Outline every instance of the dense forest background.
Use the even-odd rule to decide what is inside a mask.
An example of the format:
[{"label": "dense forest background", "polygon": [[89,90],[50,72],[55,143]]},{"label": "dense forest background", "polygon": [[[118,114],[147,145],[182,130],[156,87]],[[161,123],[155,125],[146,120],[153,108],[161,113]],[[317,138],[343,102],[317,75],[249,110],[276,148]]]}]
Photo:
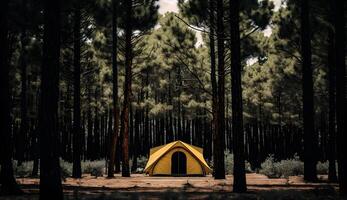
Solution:
[{"label": "dense forest background", "polygon": [[[275,9],[274,3],[268,0],[224,1],[191,0],[178,2],[179,12],[158,13],[158,0],[119,1],[115,0],[77,1],[63,1],[51,6],[36,0],[12,0],[8,2],[7,17],[7,28],[9,82],[10,138],[11,150],[7,152],[19,165],[26,161],[34,161],[33,175],[39,175],[39,159],[44,149],[39,144],[44,118],[52,112],[49,101],[43,104],[47,107],[42,108],[43,97],[53,89],[41,85],[57,82],[57,97],[51,106],[56,106],[56,155],[65,161],[73,163],[73,177],[81,177],[81,160],[105,160],[109,162],[109,176],[121,171],[124,176],[130,176],[130,171],[137,172],[138,157],[148,157],[150,148],[178,140],[202,147],[205,157],[214,168],[216,179],[225,176],[224,161],[224,152],[240,152],[234,157],[235,162],[247,160],[253,170],[259,169],[269,155],[278,161],[297,157],[305,162],[305,175],[308,180],[314,180],[316,173],[314,169],[318,161],[329,161],[329,179],[337,181],[336,167],[338,141],[345,141],[346,129],[339,129],[339,124],[345,124],[345,83],[339,74],[345,77],[344,68],[345,54],[337,54],[338,49],[345,48],[345,43],[335,42],[346,36],[346,24],[339,30],[345,8],[342,3],[336,4],[325,1],[311,1],[307,4],[294,0],[283,1],[280,7]],[[50,48],[58,48],[60,55],[55,66],[57,80],[47,76],[43,82],[43,73],[51,74],[53,68],[42,69],[44,61],[50,62]],[[57,25],[47,32],[45,25],[56,20]],[[59,32],[59,36],[55,41],[45,36]],[[44,13],[52,10],[50,18]],[[56,12],[54,6],[61,8]]]}]

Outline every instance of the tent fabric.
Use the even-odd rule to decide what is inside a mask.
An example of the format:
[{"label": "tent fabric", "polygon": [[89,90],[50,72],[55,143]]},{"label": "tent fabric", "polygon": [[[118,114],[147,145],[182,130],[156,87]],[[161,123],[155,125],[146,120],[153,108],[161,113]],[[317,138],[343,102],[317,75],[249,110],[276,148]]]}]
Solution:
[{"label": "tent fabric", "polygon": [[207,164],[203,156],[203,149],[180,141],[175,141],[161,146],[155,147],[150,149],[150,156],[146,166],[144,170],[145,173],[152,175],[160,174],[161,175],[171,175],[171,157],[173,153],[178,151],[182,152],[186,155],[187,159],[187,175],[204,175],[212,172],[211,168]]}]

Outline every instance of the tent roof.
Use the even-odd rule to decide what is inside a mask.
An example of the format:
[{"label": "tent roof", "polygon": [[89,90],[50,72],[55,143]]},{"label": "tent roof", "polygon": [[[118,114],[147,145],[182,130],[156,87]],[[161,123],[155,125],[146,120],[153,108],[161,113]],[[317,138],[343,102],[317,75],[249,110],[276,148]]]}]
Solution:
[{"label": "tent roof", "polygon": [[150,156],[146,166],[144,170],[145,172],[149,172],[152,167],[154,167],[155,163],[166,153],[172,149],[176,147],[181,147],[185,149],[189,152],[194,156],[195,156],[198,161],[204,168],[206,172],[212,172],[212,170],[208,165],[205,160],[203,156],[203,149],[180,141],[176,141],[163,145],[156,147],[150,149]]}]

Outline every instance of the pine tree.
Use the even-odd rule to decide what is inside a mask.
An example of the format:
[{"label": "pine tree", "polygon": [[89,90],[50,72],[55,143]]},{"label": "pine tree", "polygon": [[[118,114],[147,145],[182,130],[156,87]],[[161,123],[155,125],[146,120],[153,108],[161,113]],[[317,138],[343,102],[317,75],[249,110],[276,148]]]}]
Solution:
[{"label": "pine tree", "polygon": [[314,127],[314,114],[313,89],[312,66],[311,59],[312,61],[311,44],[311,32],[309,18],[309,0],[302,0],[301,3],[301,52],[303,61],[302,66],[303,105],[304,143],[304,179],[308,181],[313,181],[317,180],[317,173],[316,169],[317,159],[315,152],[317,151],[317,139]]},{"label": "pine tree", "polygon": [[72,176],[75,178],[81,178],[82,174],[81,165],[81,153],[82,147],[81,140],[82,142],[81,125],[81,93],[80,95],[81,88],[80,84],[81,68],[81,6],[79,0],[76,0],[74,7],[74,26],[73,30],[74,34],[74,73],[74,96],[73,127],[73,170]]},{"label": "pine tree", "polygon": [[108,169],[108,177],[113,177],[114,175],[114,169],[117,146],[118,141],[119,123],[119,115],[118,94],[118,75],[117,54],[117,28],[118,6],[118,0],[113,0],[112,3],[112,9],[113,7],[112,14],[113,14],[112,21],[112,65],[113,85],[112,89],[113,93],[113,112],[114,126],[113,130],[111,134],[110,149]]},{"label": "pine tree", "polygon": [[52,2],[47,0],[44,3],[44,25],[43,48],[43,57],[41,73],[41,96],[39,116],[40,140],[40,199],[49,199],[53,197],[56,199],[63,199],[63,195],[61,181],[61,172],[59,164],[58,131],[58,110],[59,88],[59,69],[60,47],[60,14],[61,2],[60,0]]},{"label": "pine tree", "polygon": [[8,56],[9,54],[7,33],[8,35],[8,5],[9,1],[5,0],[0,2],[0,27],[1,25],[0,34],[0,93],[2,97],[1,100],[1,107],[0,118],[1,122],[0,127],[0,138],[2,138],[2,141],[0,157],[1,170],[0,175],[0,194],[4,194],[9,195],[22,193],[16,182],[13,171],[12,158],[12,151],[11,130],[10,125],[11,127],[10,107],[9,68],[8,64],[9,60]]},{"label": "pine tree", "polygon": [[232,124],[233,142],[234,164],[234,169],[233,173],[234,175],[233,192],[246,192],[247,189],[246,184],[245,163],[244,152],[244,142],[243,119],[243,107],[241,79],[241,61],[240,38],[239,22],[240,6],[240,0],[230,0],[230,29],[231,35],[230,40],[231,62],[232,100]]}]

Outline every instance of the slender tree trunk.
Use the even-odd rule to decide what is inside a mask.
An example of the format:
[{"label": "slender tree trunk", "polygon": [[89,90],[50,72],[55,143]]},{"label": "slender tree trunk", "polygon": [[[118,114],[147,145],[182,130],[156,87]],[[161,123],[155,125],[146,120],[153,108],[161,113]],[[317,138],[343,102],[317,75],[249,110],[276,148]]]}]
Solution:
[{"label": "slender tree trunk", "polygon": [[231,47],[231,76],[232,86],[231,90],[232,94],[232,132],[233,136],[234,156],[234,169],[233,173],[234,175],[233,192],[246,192],[247,188],[246,183],[245,169],[244,146],[243,114],[242,96],[241,75],[241,63],[240,40],[240,32],[239,27],[240,19],[239,15],[240,11],[240,0],[230,0],[230,15],[231,39],[230,43]]},{"label": "slender tree trunk", "polygon": [[205,138],[205,140],[209,140],[213,139],[213,142],[217,133],[218,127],[218,113],[217,109],[218,103],[218,96],[216,74],[216,66],[215,45],[215,29],[214,27],[216,22],[215,21],[215,7],[214,0],[209,0],[209,23],[210,27],[209,40],[210,54],[211,76],[212,96],[212,120],[211,122],[212,126],[212,130],[211,128],[213,138]]},{"label": "slender tree trunk", "polygon": [[18,165],[21,165],[22,161],[24,160],[25,142],[28,131],[28,127],[27,106],[27,60],[26,56],[27,52],[26,50],[27,46],[27,36],[25,28],[23,28],[21,35],[21,54],[20,58],[21,76],[21,119],[19,135],[18,142],[17,157],[18,161]]},{"label": "slender tree trunk", "polygon": [[[21,119],[19,137],[18,154],[17,152],[18,165],[22,165],[21,164],[24,159],[25,149],[26,143],[25,143],[29,127],[28,126],[28,119],[27,112],[28,108],[27,101],[27,50],[28,40],[27,36],[26,23],[23,23],[21,28],[22,28],[20,41],[21,43],[20,67],[21,69]],[[27,12],[27,0],[22,0],[22,4],[23,8],[22,13],[24,17],[28,17]]]},{"label": "slender tree trunk", "polygon": [[59,164],[58,137],[58,110],[59,88],[59,68],[60,46],[60,10],[61,2],[60,0],[54,1],[45,0],[44,3],[44,20],[43,53],[43,60],[41,74],[41,103],[39,115],[40,139],[40,199],[50,199],[54,196],[54,199],[63,199],[63,195],[61,181],[61,172]]},{"label": "slender tree trunk", "polygon": [[73,123],[73,169],[72,176],[75,178],[81,178],[82,174],[81,165],[81,135],[81,102],[80,93],[81,89],[80,85],[81,65],[81,11],[80,2],[76,0],[74,11],[74,50],[74,100]]},{"label": "slender tree trunk", "polygon": [[217,0],[217,35],[218,57],[218,106],[217,111],[218,118],[217,116],[218,122],[217,129],[215,133],[213,142],[214,166],[214,175],[215,179],[225,179],[224,153],[224,136],[225,116],[224,107],[225,89],[224,64],[225,66],[224,59],[224,9],[223,0]]},{"label": "slender tree trunk", "polygon": [[130,177],[129,160],[129,115],[131,96],[132,73],[132,16],[132,1],[126,1],[125,4],[126,13],[125,32],[125,72],[124,95],[124,101],[122,115],[123,128],[122,159],[122,177]]},{"label": "slender tree trunk", "polygon": [[108,173],[108,177],[114,177],[114,170],[116,151],[117,147],[116,146],[118,142],[119,120],[119,115],[118,94],[118,75],[117,54],[117,27],[118,5],[118,0],[113,0],[112,3],[113,8],[112,25],[112,52],[113,50],[112,57],[112,64],[113,86],[113,108],[114,128],[112,134],[111,132],[111,137],[109,153]]},{"label": "slender tree trunk", "polygon": [[[94,121],[94,137],[93,150],[94,148],[93,155],[93,160],[96,160],[100,158],[100,122],[98,109],[96,106],[95,109],[94,114],[95,112]],[[97,101],[98,97],[98,93],[96,88],[95,95],[95,101]],[[97,106],[97,103],[96,104]]]},{"label": "slender tree trunk", "polygon": [[344,143],[347,141],[346,126],[347,113],[346,106],[346,74],[345,51],[345,1],[341,0],[334,0],[333,15],[334,15],[335,39],[335,44],[336,72],[336,112],[337,132],[338,164],[338,176],[340,188],[340,194],[345,197],[347,194],[347,154],[345,153],[347,150],[347,145]]},{"label": "slender tree trunk", "polygon": [[316,151],[318,150],[317,145],[317,139],[316,134],[314,128],[314,116],[313,85],[311,55],[311,34],[310,30],[309,9],[309,0],[302,0],[301,3],[301,50],[303,62],[302,65],[302,76],[303,98],[303,109],[304,143],[304,179],[307,181],[317,181],[317,172],[316,168],[317,160]]},{"label": "slender tree trunk", "polygon": [[335,69],[336,67],[334,55],[335,44],[334,43],[334,32],[331,28],[331,30],[329,30],[329,39],[328,60],[328,64],[329,70],[328,68],[329,94],[329,125],[328,150],[329,170],[328,177],[329,181],[335,182],[337,181],[336,166],[335,161],[336,163],[336,98],[335,94],[336,82],[336,78],[335,80],[336,74]]},{"label": "slender tree trunk", "polygon": [[13,151],[11,143],[11,125],[10,108],[9,69],[8,60],[9,62],[8,35],[7,37],[8,31],[8,20],[7,16],[8,8],[8,0],[5,0],[0,2],[0,42],[0,91],[1,97],[0,122],[0,137],[2,141],[0,156],[1,171],[0,174],[0,194],[15,194],[22,193],[16,182],[13,174],[12,157],[12,153]]},{"label": "slender tree trunk", "polygon": [[[87,114],[87,146],[87,159],[92,159],[92,155],[94,150],[93,143],[93,135],[92,133],[93,129],[92,116],[91,109],[92,108],[88,107]],[[90,96],[90,90],[88,93],[88,103],[91,103]]]}]

